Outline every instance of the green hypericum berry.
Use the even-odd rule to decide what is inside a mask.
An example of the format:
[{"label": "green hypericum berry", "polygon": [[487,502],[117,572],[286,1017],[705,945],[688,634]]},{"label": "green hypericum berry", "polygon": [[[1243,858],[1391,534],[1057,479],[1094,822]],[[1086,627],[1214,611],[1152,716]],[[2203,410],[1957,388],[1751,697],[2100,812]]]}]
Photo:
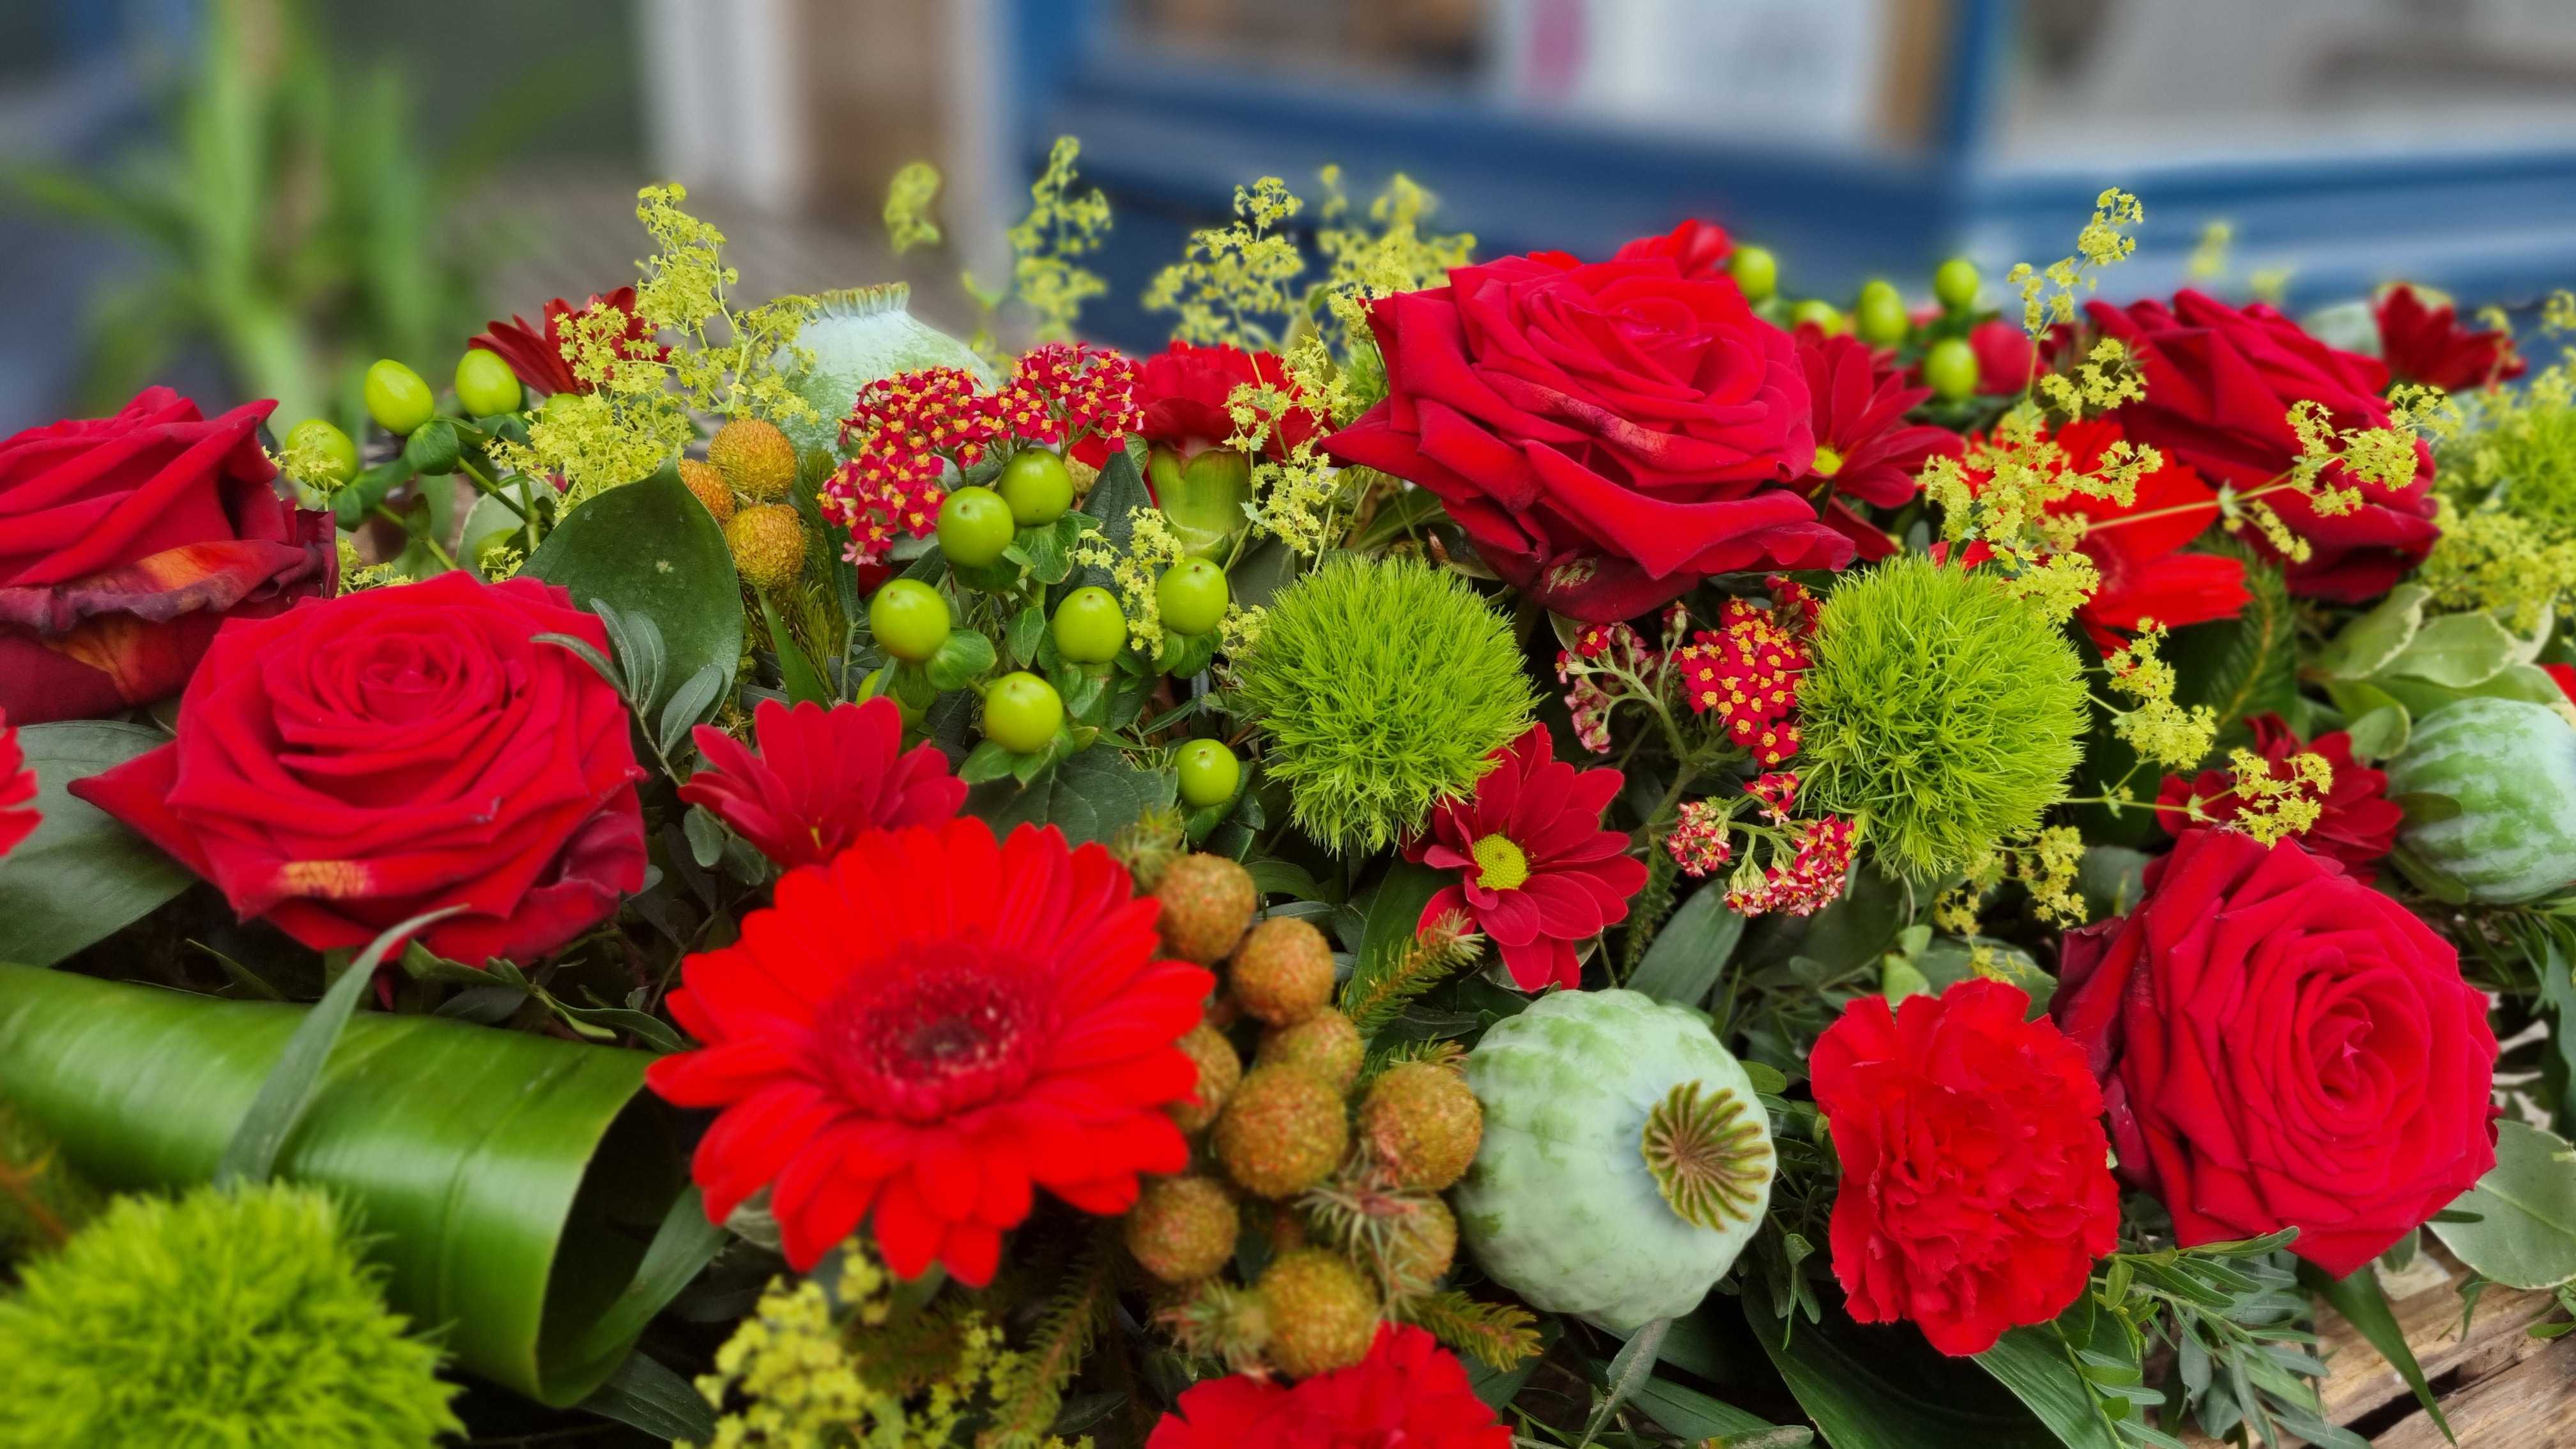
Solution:
[{"label": "green hypericum berry", "polygon": [[1882,279],[1873,279],[1861,288],[1853,313],[1855,332],[1862,340],[1881,345],[1892,345],[1902,341],[1908,334],[1911,324],[1903,298],[1893,284]]},{"label": "green hypericum berry", "polygon": [[[1217,740],[1199,739],[1185,742],[1176,753],[1175,762],[1180,799],[1195,810],[1221,805],[1234,797],[1242,779],[1242,766],[1238,757]],[[1059,610],[1059,649],[1063,648]]]},{"label": "green hypericum berry", "polygon": [[1827,336],[1838,335],[1850,329],[1849,321],[1839,309],[1820,299],[1809,299],[1798,303],[1790,310],[1791,325],[1813,324]]},{"label": "green hypericum berry", "polygon": [[1231,599],[1226,576],[1219,566],[1204,559],[1188,558],[1168,569],[1157,583],[1156,599],[1163,625],[1169,632],[1184,636],[1204,635],[1218,626]]},{"label": "green hypericum berry", "polygon": [[1770,298],[1777,290],[1778,267],[1775,255],[1766,248],[1749,246],[1736,249],[1729,258],[1729,272],[1748,301],[1759,302]]},{"label": "green hypericum berry", "polygon": [[469,416],[483,418],[517,411],[524,398],[523,386],[506,361],[497,354],[480,348],[469,348],[460,357],[455,369],[453,383],[458,404]]},{"label": "green hypericum berry", "polygon": [[369,367],[364,379],[363,392],[365,405],[374,422],[396,436],[407,436],[436,414],[436,396],[417,372],[395,359],[380,359]]},{"label": "green hypericum berry", "polygon": [[1015,522],[1022,528],[1053,523],[1070,509],[1074,495],[1071,475],[1062,457],[1043,447],[1024,447],[1007,460],[996,483],[997,492],[1008,504]]},{"label": "green hypericum berry", "polygon": [[17,1292],[0,1297],[0,1360],[9,1390],[0,1396],[0,1445],[357,1445],[425,1449],[463,1428],[448,1406],[457,1388],[436,1377],[441,1353],[385,1307],[378,1271],[365,1265],[344,1212],[319,1189],[269,1185],[198,1189],[176,1200],[145,1196],[121,1198],[58,1252],[26,1261]]},{"label": "green hypericum berry", "polygon": [[329,466],[325,474],[331,481],[345,483],[356,476],[360,465],[360,457],[356,444],[344,431],[325,419],[309,418],[298,423],[288,431],[283,443],[287,452],[313,454],[329,459]]},{"label": "green hypericum berry", "polygon": [[1057,649],[1068,661],[1085,664],[1106,663],[1115,658],[1128,641],[1127,621],[1117,597],[1104,588],[1090,584],[1070,592],[1057,607],[1050,626]]},{"label": "green hypericum berry", "polygon": [[995,681],[983,698],[982,726],[985,736],[1015,754],[1031,754],[1045,748],[1056,736],[1064,722],[1064,709],[1060,695],[1052,685],[1035,674],[1023,671],[1008,674]]},{"label": "green hypericum berry", "polygon": [[1980,378],[1980,370],[1973,348],[1966,340],[1954,337],[1936,342],[1926,353],[1922,363],[1925,380],[1942,399],[1961,402],[1977,394]]},{"label": "green hypericum berry", "polygon": [[952,617],[946,598],[930,585],[917,579],[898,578],[883,584],[869,605],[870,626],[879,647],[896,659],[918,662],[933,657],[952,631]]},{"label": "green hypericum berry", "polygon": [[950,563],[975,569],[997,562],[1013,540],[1016,530],[1012,509],[998,493],[981,486],[968,486],[952,491],[940,505],[935,531],[944,555]]},{"label": "green hypericum berry", "polygon": [[1466,794],[1491,766],[1491,754],[1526,729],[1534,699],[1508,620],[1459,576],[1407,557],[1373,561],[1342,553],[1276,595],[1267,607],[1261,637],[1236,660],[1243,707],[1269,734],[1262,769],[1288,786],[1296,826],[1338,854],[1378,850],[1421,827],[1434,802]]},{"label": "green hypericum berry", "polygon": [[1954,312],[1965,311],[1975,305],[1981,286],[1981,275],[1976,265],[1963,257],[1953,257],[1943,262],[1935,273],[1933,284],[1935,296],[1946,309]]},{"label": "green hypericum berry", "polygon": [[1954,875],[1977,863],[1999,840],[2035,829],[2045,811],[2064,797],[2090,715],[2080,661],[2061,631],[2007,590],[1996,575],[1905,555],[1839,584],[1828,597],[1809,645],[1813,663],[1799,685],[1804,804],[1860,821],[1862,837],[1885,866],[1921,881]]}]

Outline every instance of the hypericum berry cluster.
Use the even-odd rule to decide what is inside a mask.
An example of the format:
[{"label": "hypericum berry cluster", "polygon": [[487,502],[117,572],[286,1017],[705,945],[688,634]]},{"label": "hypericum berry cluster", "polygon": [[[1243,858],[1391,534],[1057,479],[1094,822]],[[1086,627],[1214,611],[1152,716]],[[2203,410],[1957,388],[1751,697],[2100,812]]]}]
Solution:
[{"label": "hypericum berry cluster", "polygon": [[998,392],[983,391],[973,373],[954,367],[921,369],[872,382],[860,392],[840,431],[849,460],[821,489],[820,511],[853,534],[845,558],[862,565],[880,560],[900,536],[925,537],[932,533],[951,472],[973,467],[1003,444],[1065,446],[1093,436],[1114,441],[1141,424],[1141,413],[1134,396],[1139,370],[1134,360],[1106,348],[1060,343],[1040,346],[1021,358],[1009,382]]},{"label": "hypericum berry cluster", "polygon": [[1758,879],[1752,877],[1750,861],[1731,886],[1726,900],[1730,908],[1745,916],[1777,911],[1805,917],[1838,897],[1843,892],[1856,844],[1852,821],[1830,817],[1808,823],[1789,862],[1763,871]]},{"label": "hypericum berry cluster", "polygon": [[1798,679],[1812,662],[1800,639],[1814,619],[1815,601],[1804,587],[1777,576],[1770,581],[1775,600],[1771,609],[1747,599],[1729,599],[1723,606],[1720,629],[1699,631],[1675,657],[1684,681],[1684,699],[1695,712],[1715,714],[1728,740],[1748,750],[1764,767],[1776,765],[1797,752],[1799,739],[1795,718]]}]

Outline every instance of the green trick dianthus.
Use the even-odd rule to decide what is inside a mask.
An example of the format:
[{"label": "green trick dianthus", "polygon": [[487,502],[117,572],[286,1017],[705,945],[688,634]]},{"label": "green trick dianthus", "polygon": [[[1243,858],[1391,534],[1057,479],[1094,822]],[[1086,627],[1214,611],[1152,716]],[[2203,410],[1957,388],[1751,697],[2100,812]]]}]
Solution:
[{"label": "green trick dianthus", "polygon": [[1269,734],[1265,769],[1290,788],[1295,824],[1336,853],[1380,849],[1421,826],[1434,803],[1466,793],[1490,765],[1489,755],[1527,728],[1534,698],[1507,621],[1460,577],[1410,558],[1371,561],[1344,554],[1278,594],[1268,607],[1260,640],[1237,661],[1241,699]]},{"label": "green trick dianthus", "polygon": [[2032,830],[2048,807],[2064,798],[2088,718],[2081,661],[2062,633],[1985,572],[1942,566],[1918,556],[1896,559],[1838,586],[1823,609],[1809,647],[1814,661],[1798,689],[1805,802],[1863,821],[1862,835],[1887,867],[1921,880],[1965,871],[2001,839]]},{"label": "green trick dianthus", "polygon": [[57,1253],[24,1264],[21,1288],[0,1300],[0,1357],[10,1389],[0,1396],[0,1445],[322,1445],[429,1446],[462,1427],[448,1406],[455,1389],[435,1376],[441,1354],[385,1307],[375,1271],[364,1265],[338,1205],[318,1189],[265,1186],[199,1189],[181,1198],[121,1198]]}]

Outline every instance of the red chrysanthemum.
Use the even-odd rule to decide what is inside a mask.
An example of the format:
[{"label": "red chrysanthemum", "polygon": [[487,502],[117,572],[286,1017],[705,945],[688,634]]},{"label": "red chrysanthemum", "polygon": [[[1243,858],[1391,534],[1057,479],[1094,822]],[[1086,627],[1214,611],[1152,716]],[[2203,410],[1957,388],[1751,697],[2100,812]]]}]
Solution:
[{"label": "red chrysanthemum", "polygon": [[1906,414],[1933,394],[1929,387],[1909,387],[1897,369],[1882,365],[1874,349],[1854,337],[1800,328],[1798,350],[1811,397],[1816,456],[1803,486],[1814,496],[1832,495],[1824,521],[1853,540],[1863,560],[1878,560],[1896,552],[1897,543],[1846,502],[1846,497],[1886,509],[1901,506],[1915,498],[1917,471],[1935,453],[1958,454],[1962,441],[1946,428],[1906,423]]},{"label": "red chrysanthemum", "polygon": [[1382,1325],[1366,1359],[1348,1368],[1313,1376],[1292,1385],[1237,1375],[1201,1382],[1182,1394],[1152,1433],[1146,1449],[1509,1449],[1514,1436],[1475,1393],[1463,1365],[1428,1332],[1414,1325]]},{"label": "red chrysanthemum", "polygon": [[2379,301],[2375,312],[2383,359],[2394,381],[2423,383],[2449,391],[2471,389],[2522,376],[2528,365],[2514,348],[2510,334],[2501,330],[2481,330],[2460,325],[2453,303],[2428,308],[2412,288],[2402,284],[2392,287]]},{"label": "red chrysanthemum", "polygon": [[36,796],[37,782],[33,772],[24,767],[24,757],[15,728],[8,725],[5,714],[0,714],[0,857],[5,857],[37,826],[42,816],[32,808],[23,808]]},{"label": "red chrysanthemum", "polygon": [[[2224,555],[2185,551],[2219,516],[2218,496],[2195,471],[2167,453],[2164,467],[2140,477],[2129,504],[2078,494],[2052,501],[2046,511],[2056,516],[2082,515],[2088,522],[2080,548],[2096,567],[2101,582],[2076,618],[2106,652],[2127,642],[2122,636],[2150,621],[2170,628],[2236,616],[2248,602],[2241,561]],[[2097,469],[2106,450],[2124,438],[2119,424],[2106,418],[2065,423],[2053,436],[2070,469],[2085,473]]]},{"label": "red chrysanthemum", "polygon": [[[1236,388],[1251,385],[1294,392],[1280,358],[1268,351],[1249,353],[1226,345],[1196,345],[1175,341],[1163,352],[1145,359],[1136,395],[1142,416],[1136,431],[1151,442],[1189,453],[1221,444],[1238,431],[1227,405]],[[1295,447],[1316,438],[1324,421],[1310,409],[1294,408],[1280,414],[1266,431],[1261,452],[1274,459],[1285,459]]]},{"label": "red chrysanthemum", "polygon": [[525,387],[541,393],[593,391],[593,385],[580,380],[563,350],[563,324],[568,317],[588,314],[605,306],[628,317],[619,355],[660,359],[668,355],[668,348],[653,344],[654,327],[635,310],[635,289],[630,284],[603,295],[593,293],[579,309],[558,297],[543,305],[540,323],[532,323],[514,313],[509,322],[490,321],[485,332],[470,339],[467,347],[490,351],[502,357]]},{"label": "red chrysanthemum", "polygon": [[1728,265],[1734,250],[1729,233],[1718,223],[1694,218],[1679,223],[1670,232],[1636,238],[1622,245],[1613,255],[1614,262],[1669,257],[1687,279],[1729,277]]},{"label": "red chrysanthemum", "polygon": [[1830,1226],[1832,1261],[1853,1318],[1866,1324],[1911,1319],[1944,1354],[1983,1353],[2009,1327],[2048,1322],[2084,1292],[2093,1261],[2117,1246],[2118,1191],[2109,1168],[2102,1095],[2081,1049],[2045,1017],[2026,1021],[2027,994],[2004,983],[1972,977],[1938,996],[1911,995],[1894,1011],[1880,995],[1864,995],[1818,1038],[1811,1059],[1813,1089],[1843,1168]]},{"label": "red chrysanthemum", "polygon": [[[2274,779],[2294,778],[2286,762],[2297,753],[2313,752],[2326,758],[2333,780],[2321,802],[2320,818],[2299,839],[2312,852],[2334,860],[2364,885],[2375,879],[2375,865],[2389,853],[2403,819],[2403,810],[2385,797],[2386,772],[2357,764],[2347,731],[2333,731],[2304,743],[2278,715],[2265,714],[2248,717],[2255,752],[2271,764]],[[2193,826],[2187,804],[2196,799],[2202,815],[2221,822],[2235,818],[2239,809],[2231,771],[2207,770],[2188,780],[2176,773],[2164,776],[2156,804],[2158,822],[2173,836]]]},{"label": "red chrysanthemum", "polygon": [[958,813],[968,787],[949,773],[944,755],[930,743],[901,752],[901,711],[881,696],[856,705],[821,706],[764,701],[753,714],[757,753],[713,726],[698,726],[693,736],[705,764],[678,790],[682,801],[705,806],[772,860],[787,869],[827,861],[867,831],[941,823]]},{"label": "red chrysanthemum", "polygon": [[1407,848],[1407,857],[1462,876],[1433,895],[1419,919],[1424,928],[1452,913],[1465,913],[1499,948],[1501,960],[1521,989],[1534,991],[1548,985],[1578,986],[1581,972],[1575,944],[1626,918],[1628,902],[1646,882],[1647,867],[1626,853],[1626,834],[1601,828],[1602,814],[1624,780],[1615,767],[1580,771],[1555,759],[1547,727],[1535,724],[1515,742],[1495,752],[1497,762],[1468,800],[1446,802],[1434,811],[1428,830]]},{"label": "red chrysanthemum", "polygon": [[1027,1217],[1038,1185],[1084,1211],[1115,1215],[1134,1203],[1140,1173],[1176,1173],[1188,1165],[1188,1146],[1163,1107],[1196,1091],[1197,1067],[1174,1043],[1198,1023],[1214,978],[1189,964],[1157,959],[1156,902],[1135,897],[1129,873],[1096,843],[1071,850],[1056,829],[1022,826],[1001,842],[983,822],[966,817],[938,826],[869,833],[827,864],[790,871],[777,886],[774,907],[749,914],[736,945],[687,957],[670,1011],[704,1048],[659,1059],[646,1080],[678,1106],[720,1108],[692,1163],[711,1220],[721,1222],[749,1195],[767,1186],[787,1258],[801,1272],[868,1220],[888,1268],[909,1279],[937,1262],[968,1285],[989,1283],[999,1261],[1002,1233]]}]

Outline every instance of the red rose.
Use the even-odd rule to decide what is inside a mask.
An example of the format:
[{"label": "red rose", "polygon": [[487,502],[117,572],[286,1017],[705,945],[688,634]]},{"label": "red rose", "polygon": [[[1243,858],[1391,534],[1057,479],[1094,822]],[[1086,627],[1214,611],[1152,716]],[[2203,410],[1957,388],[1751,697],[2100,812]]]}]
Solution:
[{"label": "red rose", "polygon": [[2338,1278],[2357,1270],[2474,1184],[2495,1162],[2490,1094],[2497,1051],[2483,995],[2462,980],[2454,947],[2401,906],[2290,841],[2267,848],[2236,830],[2188,830],[2171,854],[2149,866],[2145,896],[2134,913],[2066,934],[2053,1012],[2100,1078],[2122,1174],[2164,1201],[2184,1247],[2299,1228],[2292,1250]]},{"label": "red rose", "polygon": [[178,691],[226,617],[263,617],[335,585],[336,550],[330,513],[298,509],[280,495],[255,433],[274,403],[251,403],[211,421],[168,388],[152,387],[110,419],[62,421],[0,441],[0,709],[21,724],[104,715]]},{"label": "red rose", "polygon": [[1673,260],[1684,278],[1711,279],[1727,276],[1733,248],[1731,238],[1722,225],[1699,219],[1687,219],[1667,233],[1637,238],[1622,245],[1611,259],[1617,262],[1661,258]]},{"label": "red rose", "polygon": [[2521,376],[2528,365],[2515,349],[2509,332],[2468,328],[2459,324],[2455,305],[2447,302],[2428,308],[2412,288],[2402,284],[2391,288],[2376,306],[2375,315],[2385,365],[2395,380],[2424,383],[2450,392],[2482,387]]},{"label": "red rose", "polygon": [[[2096,301],[2089,309],[2095,324],[2138,356],[2147,395],[2116,410],[2129,438],[2164,449],[2209,479],[2246,494],[2256,491],[2313,550],[2309,560],[2287,567],[2292,592],[2338,602],[2362,602],[2384,593],[2429,551],[2435,537],[2431,447],[2417,441],[2418,469],[2409,486],[2394,492],[2363,484],[2361,507],[2338,516],[2323,516],[2294,487],[2265,488],[2286,473],[2301,450],[2287,419],[2293,403],[2322,403],[2337,428],[2385,427],[2390,415],[2381,397],[2387,370],[2375,359],[2327,346],[2267,304],[2236,309],[2197,291],[2184,290],[2167,305],[2149,299],[2121,309]],[[2347,484],[2340,463],[2321,480],[2330,487]]]},{"label": "red rose", "polygon": [[1352,1367],[1309,1377],[1293,1385],[1236,1375],[1203,1381],[1184,1392],[1148,1438],[1148,1449],[1510,1449],[1514,1435],[1476,1395],[1461,1362],[1417,1326],[1387,1324],[1380,1327],[1368,1357]]},{"label": "red rose", "polygon": [[1753,314],[1731,281],[1688,279],[1665,257],[1584,265],[1561,253],[1542,253],[1452,270],[1448,286],[1386,297],[1373,304],[1370,322],[1387,366],[1388,396],[1326,444],[1337,457],[1407,479],[1436,494],[1500,575],[1556,611],[1588,623],[1627,619],[1679,596],[1708,575],[1739,570],[1839,568],[1853,557],[1853,544],[1825,525],[1791,483],[1809,472],[1814,451],[1807,384],[1791,337]]},{"label": "red rose", "polygon": [[[1174,341],[1165,352],[1145,358],[1134,398],[1144,417],[1137,431],[1151,443],[1172,447],[1186,455],[1223,443],[1238,430],[1228,411],[1228,400],[1238,386],[1255,385],[1291,390],[1281,359],[1271,352],[1248,353],[1226,345],[1195,345]],[[1290,409],[1267,431],[1261,452],[1274,459],[1283,459],[1299,444],[1313,439],[1322,429],[1322,419],[1310,409]]]},{"label": "red rose", "polygon": [[[2271,776],[2284,781],[2293,777],[2285,761],[2304,751],[2324,756],[2333,774],[2316,823],[2300,837],[2309,850],[2338,862],[2357,881],[2367,886],[2375,877],[2375,865],[2391,851],[2404,811],[2385,797],[2386,772],[2357,764],[2346,731],[2332,731],[2305,743],[2275,714],[2249,716],[2255,753],[2272,764]],[[2194,826],[2186,803],[2197,798],[2201,815],[2216,823],[2235,819],[2239,808],[2232,771],[2206,770],[2187,780],[2178,774],[2164,775],[2156,805],[2157,819],[2168,834],[2177,835]]]},{"label": "red rose", "polygon": [[2045,1019],[2026,1021],[2027,994],[1999,982],[1972,977],[1938,996],[1911,995],[1894,1011],[1881,996],[1860,997],[1817,1041],[1811,1063],[1815,1101],[1825,1114],[1843,1174],[1829,1226],[1833,1265],[1854,1319],[1870,1323],[1909,1319],[1945,1354],[1971,1355],[1991,1347],[2007,1328],[2050,1321],[2084,1291],[2094,1261],[2117,1247],[2118,1192],[2107,1166],[2101,1098],[2079,1049]]},{"label": "red rose", "polygon": [[244,918],[262,916],[314,949],[363,946],[391,924],[450,905],[466,909],[428,928],[422,942],[438,954],[477,966],[496,955],[523,962],[555,950],[607,916],[643,883],[646,855],[626,713],[615,692],[573,653],[534,636],[560,632],[608,648],[599,619],[572,607],[564,589],[525,578],[487,586],[463,572],[313,603],[275,618],[233,621],[216,639],[182,699],[175,742],[71,786],[73,794],[116,816],[215,884]]},{"label": "red rose", "polygon": [[2039,359],[2029,335],[2019,324],[1995,317],[1972,327],[1967,338],[1979,369],[1978,394],[1991,396],[2020,395],[2029,387]]}]

